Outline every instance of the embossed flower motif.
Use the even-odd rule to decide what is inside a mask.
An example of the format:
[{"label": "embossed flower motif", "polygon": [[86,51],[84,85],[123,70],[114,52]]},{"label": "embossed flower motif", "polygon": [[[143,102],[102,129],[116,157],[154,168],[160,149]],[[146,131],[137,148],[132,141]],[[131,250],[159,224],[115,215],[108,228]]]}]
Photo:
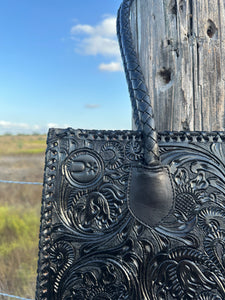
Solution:
[{"label": "embossed flower motif", "polygon": [[124,157],[124,150],[122,145],[118,142],[108,142],[102,147],[101,151],[101,155],[103,158],[107,168],[111,169],[111,170],[119,168],[122,164]]},{"label": "embossed flower motif", "polygon": [[[224,243],[225,237],[224,226],[225,214],[225,210],[221,207],[210,206],[202,209],[201,210],[198,216],[198,223],[205,233],[209,233],[206,239],[205,240],[205,247],[211,244],[211,241],[215,240],[217,241],[221,240],[224,248]],[[211,249],[214,249],[214,245],[213,248]],[[209,248],[211,247],[210,245]]]},{"label": "embossed flower motif", "polygon": [[140,143],[141,142],[135,141],[130,141],[126,143],[125,150],[126,156],[129,160],[134,161],[138,161],[143,160],[143,148]]},{"label": "embossed flower motif", "polygon": [[203,252],[191,247],[186,246],[184,247],[178,247],[168,252],[169,253],[164,252],[158,253],[147,266],[148,276],[152,280],[149,284],[149,290],[154,299],[173,299],[186,300],[190,299],[207,300],[223,300],[219,297],[224,294],[223,277],[222,273],[218,270],[215,272],[216,267]]},{"label": "embossed flower motif", "polygon": [[199,209],[199,206],[208,201],[212,201],[215,199],[215,195],[211,193],[211,194],[207,193],[207,189],[209,185],[205,177],[205,172],[201,171],[195,177],[191,179],[188,172],[185,168],[178,168],[174,176],[176,187],[175,186],[176,194],[175,207],[178,211],[186,216],[190,216],[194,211]]},{"label": "embossed flower motif", "polygon": [[93,272],[87,272],[82,275],[82,283],[77,288],[73,289],[72,294],[72,298],[68,299],[79,300],[116,300],[129,299],[125,296],[127,296],[126,287],[121,283],[117,283],[115,278],[112,274],[106,273],[101,274],[100,278]]},{"label": "embossed flower motif", "polygon": [[159,225],[158,229],[165,234],[179,238],[181,236],[187,236],[192,230],[196,223],[197,217],[202,205],[208,201],[213,201],[216,195],[210,194],[207,191],[209,184],[206,179],[203,171],[199,172],[191,179],[188,172],[185,168],[178,168],[174,174],[175,190],[175,208],[172,214],[164,221],[162,225]]},{"label": "embossed flower motif", "polygon": [[57,270],[63,268],[63,266],[68,265],[72,263],[75,257],[73,248],[69,243],[63,242],[57,242],[59,243],[55,243],[51,248],[50,257],[51,264],[53,269]]},{"label": "embossed flower motif", "polygon": [[86,231],[94,232],[103,230],[109,227],[112,222],[109,205],[107,200],[102,193],[93,192],[92,193],[83,195],[77,199],[75,199],[68,213],[73,225],[77,228],[80,228]]}]

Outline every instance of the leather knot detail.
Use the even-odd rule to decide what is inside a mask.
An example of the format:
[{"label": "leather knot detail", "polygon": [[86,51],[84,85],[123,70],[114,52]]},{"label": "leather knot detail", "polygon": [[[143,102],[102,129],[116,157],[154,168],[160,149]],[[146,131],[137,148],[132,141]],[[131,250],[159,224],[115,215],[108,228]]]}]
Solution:
[{"label": "leather knot detail", "polygon": [[160,224],[168,215],[173,208],[174,198],[174,194],[172,182],[171,177],[168,166],[159,166],[151,167],[143,166],[137,167],[132,167],[128,184],[127,198],[128,200],[128,206],[131,213],[138,221],[147,226],[153,227]]}]

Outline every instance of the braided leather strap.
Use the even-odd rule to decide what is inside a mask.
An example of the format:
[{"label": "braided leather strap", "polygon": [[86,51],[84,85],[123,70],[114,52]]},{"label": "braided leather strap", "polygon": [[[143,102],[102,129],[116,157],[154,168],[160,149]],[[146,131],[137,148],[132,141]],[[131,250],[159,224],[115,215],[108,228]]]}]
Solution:
[{"label": "braided leather strap", "polygon": [[138,113],[137,104],[134,94],[134,90],[133,89],[131,80],[129,78],[129,73],[127,68],[126,61],[122,44],[121,37],[120,19],[121,11],[121,7],[118,12],[117,23],[117,30],[118,40],[120,48],[121,56],[123,61],[125,74],[127,79],[129,93],[132,106],[133,118],[136,128],[136,129],[141,131],[142,129],[141,123],[140,122]]},{"label": "braided leather strap", "polygon": [[124,0],[120,8],[118,13],[117,24],[117,31],[124,67],[130,95],[132,105],[133,113],[134,120],[138,130],[140,130],[143,132],[144,142],[144,160],[147,165],[156,165],[160,164],[159,149],[157,138],[157,133],[155,127],[154,117],[150,99],[145,81],[138,59],[137,54],[134,48],[133,38],[132,38],[130,22],[130,8],[133,0]]}]

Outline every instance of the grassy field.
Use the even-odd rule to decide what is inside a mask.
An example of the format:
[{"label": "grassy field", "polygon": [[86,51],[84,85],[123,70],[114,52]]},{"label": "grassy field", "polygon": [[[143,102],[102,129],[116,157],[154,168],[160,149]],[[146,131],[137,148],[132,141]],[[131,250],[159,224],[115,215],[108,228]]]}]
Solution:
[{"label": "grassy field", "polygon": [[[0,279],[0,292],[3,292],[27,298],[34,299],[36,279],[37,260],[38,252],[38,242],[40,214],[42,186],[32,185],[22,185],[16,184],[0,183]],[[46,136],[41,135],[25,136],[0,136],[0,179],[2,180],[43,182],[44,158]],[[2,300],[7,298],[0,296]]]},{"label": "grassy field", "polygon": [[46,147],[45,145],[46,137],[45,135],[29,135],[31,136],[25,135],[3,135],[5,136],[0,136],[0,156],[11,155],[35,154],[39,154],[44,152]]}]

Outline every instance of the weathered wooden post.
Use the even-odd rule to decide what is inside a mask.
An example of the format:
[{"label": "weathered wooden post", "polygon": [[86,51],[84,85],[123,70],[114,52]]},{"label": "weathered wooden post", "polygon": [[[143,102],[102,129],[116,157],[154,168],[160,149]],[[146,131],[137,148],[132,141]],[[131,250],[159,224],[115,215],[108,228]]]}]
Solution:
[{"label": "weathered wooden post", "polygon": [[156,125],[159,130],[202,130],[206,131],[217,130],[224,131],[224,93],[225,87],[224,82],[225,74],[224,70],[225,60],[225,0],[219,0],[148,0],[135,0],[132,7],[132,29],[136,47],[151,97],[155,114]]}]

